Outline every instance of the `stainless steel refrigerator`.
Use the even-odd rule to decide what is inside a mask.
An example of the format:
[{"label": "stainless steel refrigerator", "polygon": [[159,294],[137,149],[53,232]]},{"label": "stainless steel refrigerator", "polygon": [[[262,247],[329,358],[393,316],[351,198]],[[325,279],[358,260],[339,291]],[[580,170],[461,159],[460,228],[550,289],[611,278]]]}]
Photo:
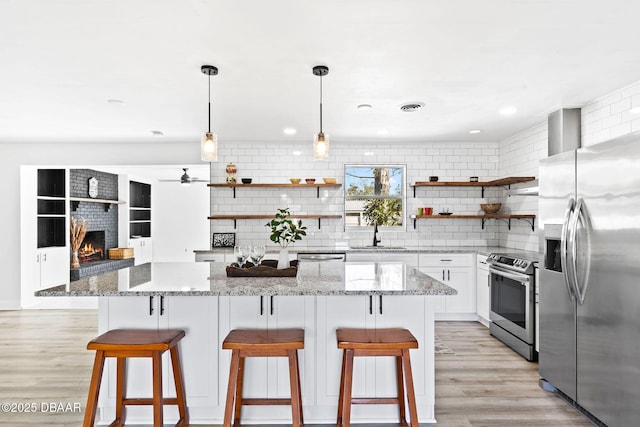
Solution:
[{"label": "stainless steel refrigerator", "polygon": [[637,425],[640,419],[640,134],[632,135],[553,156],[540,162],[539,191],[539,223],[542,227],[541,246],[539,311],[540,317],[539,368],[540,376],[610,427]]}]

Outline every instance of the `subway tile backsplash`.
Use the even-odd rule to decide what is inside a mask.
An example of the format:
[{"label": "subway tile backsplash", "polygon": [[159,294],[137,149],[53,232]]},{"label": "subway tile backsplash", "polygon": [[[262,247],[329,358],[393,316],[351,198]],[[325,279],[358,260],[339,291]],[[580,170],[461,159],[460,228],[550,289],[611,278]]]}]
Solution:
[{"label": "subway tile backsplash", "polygon": [[[232,146],[221,143],[218,162],[211,166],[211,182],[226,182],[226,165],[231,162],[237,166],[237,179],[252,177],[254,183],[288,183],[290,177],[315,178],[318,183],[325,177],[337,177],[339,183],[344,183],[344,164],[391,164],[406,165],[406,229],[401,231],[384,231],[380,233],[383,245],[404,246],[479,246],[499,244],[506,225],[494,220],[488,221],[483,230],[479,219],[441,219],[417,220],[415,230],[413,220],[408,216],[416,213],[418,207],[432,207],[435,214],[445,209],[458,214],[481,214],[480,203],[504,200],[503,188],[488,188],[483,199],[480,188],[449,187],[443,188],[417,188],[414,199],[411,184],[417,181],[426,181],[434,174],[442,181],[468,181],[470,176],[478,176],[480,180],[490,180],[502,176],[499,167],[501,151],[499,143],[403,143],[388,145],[353,143],[332,143],[329,160],[325,162],[312,161],[311,144],[283,143],[276,144],[245,144]],[[344,215],[344,188],[320,190],[320,198],[316,197],[316,188],[238,188],[234,199],[232,190],[227,188],[211,188],[211,214],[272,214],[279,208],[289,207],[295,214],[313,214]],[[372,239],[372,231],[345,231],[343,219],[322,219],[320,229],[316,219],[302,221],[308,228],[308,236],[301,241],[293,243],[296,247],[319,246],[332,246],[337,242],[346,242],[352,245],[367,245]],[[268,220],[238,220],[235,231],[231,220],[211,220],[211,232],[235,232],[238,243],[263,242],[271,246],[268,229],[264,226]]]}]

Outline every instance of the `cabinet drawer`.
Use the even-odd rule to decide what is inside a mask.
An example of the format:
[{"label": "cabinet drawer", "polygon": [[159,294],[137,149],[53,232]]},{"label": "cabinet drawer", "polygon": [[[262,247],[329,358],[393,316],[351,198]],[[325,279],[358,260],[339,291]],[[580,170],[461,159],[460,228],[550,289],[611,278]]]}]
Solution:
[{"label": "cabinet drawer", "polygon": [[419,263],[420,267],[426,266],[443,267],[456,267],[473,266],[473,254],[448,254],[444,253],[442,254],[420,254],[419,259]]}]

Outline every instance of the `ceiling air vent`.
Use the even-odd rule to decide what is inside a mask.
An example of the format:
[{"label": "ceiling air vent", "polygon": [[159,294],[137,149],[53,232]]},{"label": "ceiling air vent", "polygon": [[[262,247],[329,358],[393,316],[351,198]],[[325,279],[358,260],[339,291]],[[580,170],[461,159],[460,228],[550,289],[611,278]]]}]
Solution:
[{"label": "ceiling air vent", "polygon": [[421,103],[409,103],[401,106],[400,109],[405,112],[414,112],[419,110],[425,105]]}]

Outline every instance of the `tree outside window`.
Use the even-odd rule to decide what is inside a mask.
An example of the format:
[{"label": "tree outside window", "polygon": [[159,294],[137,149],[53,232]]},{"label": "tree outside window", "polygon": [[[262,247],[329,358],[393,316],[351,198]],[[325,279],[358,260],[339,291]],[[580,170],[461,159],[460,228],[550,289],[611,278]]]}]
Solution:
[{"label": "tree outside window", "polygon": [[345,166],[345,225],[349,227],[365,227],[374,225],[390,227],[403,227],[404,197],[404,166],[351,166]]}]

